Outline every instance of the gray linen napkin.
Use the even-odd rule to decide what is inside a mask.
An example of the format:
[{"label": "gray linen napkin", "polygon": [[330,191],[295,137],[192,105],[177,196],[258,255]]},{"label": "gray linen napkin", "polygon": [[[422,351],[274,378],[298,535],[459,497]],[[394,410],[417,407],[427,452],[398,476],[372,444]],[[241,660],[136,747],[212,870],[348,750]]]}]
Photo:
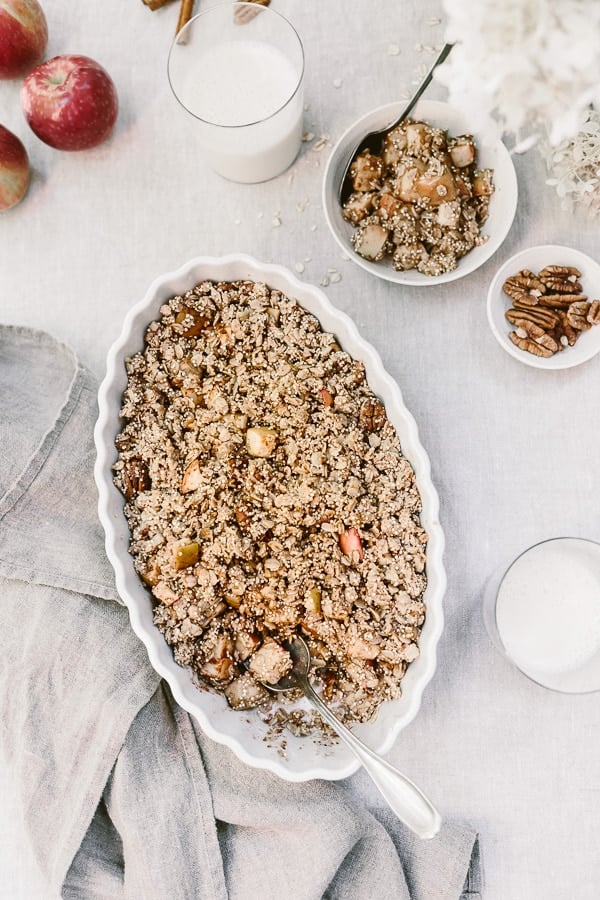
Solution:
[{"label": "gray linen napkin", "polygon": [[481,897],[477,836],[466,829],[446,823],[436,840],[424,843],[413,838],[386,809],[371,812],[347,799],[336,784],[317,781],[296,785],[243,765],[229,750],[205,738],[196,722],[175,704],[168,689],[152,669],[116,593],[96,513],[96,494],[92,476],[96,389],[92,378],[78,363],[72,352],[46,335],[28,329],[0,327],[0,597],[0,748],[18,794],[31,846],[53,894],[69,898],[126,898],[133,900],[222,900],[353,898],[357,900],[454,900]]}]

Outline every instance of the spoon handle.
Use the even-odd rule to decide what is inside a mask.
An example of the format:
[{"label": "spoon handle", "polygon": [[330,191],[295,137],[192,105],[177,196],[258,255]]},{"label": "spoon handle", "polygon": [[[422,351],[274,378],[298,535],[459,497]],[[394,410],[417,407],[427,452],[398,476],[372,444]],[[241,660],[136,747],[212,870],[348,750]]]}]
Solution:
[{"label": "spoon handle", "polygon": [[453,44],[445,44],[421,83],[400,116],[388,129],[391,129],[408,117],[416,104],[424,92],[432,81],[434,71],[439,65],[445,61],[452,49]]},{"label": "spoon handle", "polygon": [[315,691],[307,679],[302,679],[302,686],[308,700],[335,731],[356,756],[377,787],[389,806],[402,822],[420,837],[426,839],[433,838],[439,830],[441,823],[441,817],[435,808],[419,788],[409,779],[380,756],[365,745],[341,723]]}]

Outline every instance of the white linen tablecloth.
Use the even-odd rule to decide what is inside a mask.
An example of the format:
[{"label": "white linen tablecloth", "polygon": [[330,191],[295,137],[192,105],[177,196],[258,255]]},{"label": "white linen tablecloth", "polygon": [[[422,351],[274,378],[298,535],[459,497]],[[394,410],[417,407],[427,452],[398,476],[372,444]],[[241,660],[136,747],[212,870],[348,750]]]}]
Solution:
[{"label": "white linen tablecloth", "polygon": [[[486,324],[486,290],[499,264],[521,248],[544,243],[567,244],[593,255],[600,251],[598,227],[582,214],[565,214],[545,180],[544,164],[536,150],[515,159],[520,196],[515,222],[505,243],[486,265],[461,281],[420,290],[377,281],[341,255],[325,224],[319,197],[329,147],[311,149],[317,138],[327,135],[332,143],[357,116],[410,90],[442,40],[443,25],[430,24],[442,14],[437,0],[305,3],[275,0],[273,6],[293,19],[306,50],[305,130],[315,133],[290,171],[265,185],[236,185],[225,181],[205,168],[166,81],[166,58],[177,16],[177,3],[153,14],[138,0],[111,0],[72,8],[59,0],[43,0],[51,34],[47,55],[81,52],[102,62],[116,82],[122,107],[115,133],[105,145],[84,153],[59,153],[40,143],[25,125],[19,105],[19,82],[0,82],[0,120],[26,143],[35,172],[29,195],[20,206],[0,217],[0,320],[47,330],[73,347],[85,364],[101,377],[107,349],[119,332],[125,312],[142,296],[151,280],[195,255],[240,251],[293,268],[303,262],[302,278],[317,284],[335,268],[343,277],[325,288],[332,302],[350,314],[399,383],[431,459],[447,541],[447,624],[440,646],[438,670],[423,699],[422,710],[388,755],[392,762],[412,773],[445,814],[469,823],[480,832],[487,900],[595,900],[600,894],[600,754],[600,704],[598,695],[566,696],[543,690],[513,670],[493,649],[481,623],[480,604],[485,581],[496,568],[539,539],[566,534],[600,539],[598,444],[600,433],[597,393],[600,357],[572,370],[544,373],[519,364],[500,349]],[[0,897],[7,900],[50,900],[22,835],[19,810],[10,799],[10,774],[0,770]],[[360,773],[345,783],[348,792],[374,800],[373,787]],[[444,99],[444,90],[433,85],[429,96]]]}]

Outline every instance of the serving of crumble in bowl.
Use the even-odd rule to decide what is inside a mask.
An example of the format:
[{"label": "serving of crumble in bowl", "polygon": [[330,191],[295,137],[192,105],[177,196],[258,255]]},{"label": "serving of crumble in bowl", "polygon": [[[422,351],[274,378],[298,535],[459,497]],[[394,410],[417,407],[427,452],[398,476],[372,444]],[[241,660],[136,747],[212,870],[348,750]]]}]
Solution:
[{"label": "serving of crumble in bowl", "polygon": [[423,690],[435,671],[437,643],[443,627],[443,538],[428,458],[420,443],[416,424],[375,350],[361,338],[349,316],[334,308],[319,289],[304,283],[280,266],[263,264],[243,254],[217,258],[199,257],[155,280],[144,297],[126,316],[121,335],[109,352],[106,375],[99,392],[99,416],[95,431],[100,516],[119,593],[129,610],[132,628],[144,643],[153,667],[168,683],[177,702],[193,715],[211,738],[229,747],[242,761],[290,780],[347,778],[359,765],[348,749],[315,727],[303,699],[273,697],[260,685],[284,673],[286,661],[280,642],[298,630],[310,644],[315,685],[363,740],[378,752],[386,752],[418,711]]},{"label": "serving of crumble in bowl", "polygon": [[373,275],[398,284],[429,286],[458,279],[474,271],[490,258],[501,245],[509,231],[515,214],[518,194],[516,174],[509,152],[501,141],[486,142],[471,131],[461,112],[441,101],[421,100],[408,118],[389,134],[379,154],[361,154],[350,169],[354,191],[342,205],[339,198],[339,186],[348,161],[355,147],[368,132],[383,128],[402,113],[403,102],[383,106],[361,117],[341,136],[331,153],[324,176],[322,198],[326,220],[337,243],[354,262]]}]

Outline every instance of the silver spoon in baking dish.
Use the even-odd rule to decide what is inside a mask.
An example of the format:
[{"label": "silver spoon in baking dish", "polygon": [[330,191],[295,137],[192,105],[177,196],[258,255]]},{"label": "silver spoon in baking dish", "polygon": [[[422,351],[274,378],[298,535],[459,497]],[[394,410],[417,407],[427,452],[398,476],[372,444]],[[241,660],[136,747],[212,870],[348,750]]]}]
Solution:
[{"label": "silver spoon in baking dish", "polygon": [[343,205],[352,192],[352,180],[349,175],[350,166],[357,155],[368,149],[375,154],[380,151],[386,134],[397,126],[409,116],[418,101],[432,80],[434,71],[448,56],[454,44],[445,44],[417,89],[398,118],[381,129],[370,132],[355,147],[349,157],[340,182],[339,193],[339,201]]},{"label": "silver spoon in baking dish", "polygon": [[310,664],[310,651],[301,636],[295,636],[282,644],[291,656],[293,663],[292,670],[275,684],[262,683],[268,690],[278,692],[300,689],[312,705],[356,756],[377,787],[389,806],[402,822],[420,837],[426,839],[434,838],[442,824],[440,815],[431,803],[414,783],[380,756],[364,744],[346,727],[338,719],[315,691],[308,679]]}]

